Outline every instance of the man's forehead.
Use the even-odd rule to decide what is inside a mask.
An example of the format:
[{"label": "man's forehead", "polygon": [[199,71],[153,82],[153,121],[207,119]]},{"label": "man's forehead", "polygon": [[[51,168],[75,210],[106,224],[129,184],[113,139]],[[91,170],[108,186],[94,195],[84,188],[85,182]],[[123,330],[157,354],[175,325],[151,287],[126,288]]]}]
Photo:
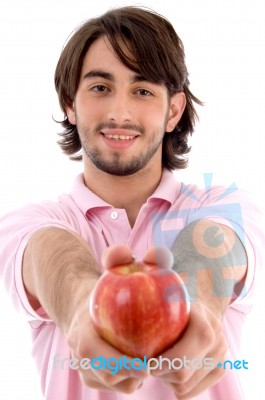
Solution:
[{"label": "man's forehead", "polygon": [[[96,52],[100,54],[100,53],[104,53],[108,52],[110,53],[119,60],[119,58],[110,41],[107,37],[106,35],[102,35],[93,42],[90,46],[87,52],[85,57],[94,56],[95,51]],[[134,62],[136,62],[136,59],[132,51],[132,47],[128,40],[126,41],[121,38],[122,37],[116,37],[115,40],[116,44],[124,55]]]},{"label": "man's forehead", "polygon": [[83,61],[82,70],[82,75],[83,77],[91,71],[95,70],[96,71],[102,70],[106,72],[115,71],[114,66],[115,61],[122,64],[122,65],[130,70],[132,74],[140,76],[140,67],[138,71],[137,64],[135,58],[132,53],[129,49],[129,43],[128,45],[124,43],[121,38],[116,39],[120,48],[126,58],[128,57],[130,61],[132,61],[135,67],[133,70],[129,68],[123,62],[115,51],[110,42],[108,38],[104,35],[95,40],[88,49]]}]

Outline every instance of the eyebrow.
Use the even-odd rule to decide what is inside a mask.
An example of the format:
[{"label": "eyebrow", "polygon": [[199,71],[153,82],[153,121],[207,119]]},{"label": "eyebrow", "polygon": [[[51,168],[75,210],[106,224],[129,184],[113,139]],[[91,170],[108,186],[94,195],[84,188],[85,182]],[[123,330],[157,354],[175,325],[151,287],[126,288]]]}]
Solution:
[{"label": "eyebrow", "polygon": [[[83,76],[83,80],[87,79],[96,78],[102,78],[109,81],[114,82],[115,80],[114,76],[111,73],[100,70],[91,70]],[[139,74],[135,74],[132,76],[131,83],[143,82],[143,81],[147,82],[149,80]]]},{"label": "eyebrow", "polygon": [[114,79],[113,75],[107,72],[102,71],[98,70],[92,70],[84,75],[83,80],[88,79],[94,78],[97,77],[103,78],[110,81],[113,81]]}]

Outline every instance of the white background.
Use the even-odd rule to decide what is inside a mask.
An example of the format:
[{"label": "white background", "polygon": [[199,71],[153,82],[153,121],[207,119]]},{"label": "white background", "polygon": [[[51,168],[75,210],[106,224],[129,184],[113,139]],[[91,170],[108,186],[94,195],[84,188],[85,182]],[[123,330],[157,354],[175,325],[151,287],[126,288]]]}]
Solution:
[{"label": "white background", "polygon": [[[190,158],[190,165],[187,170],[178,174],[179,178],[187,182],[203,184],[202,173],[214,172],[214,183],[236,184],[249,190],[262,205],[265,201],[264,176],[265,161],[264,156],[265,61],[264,57],[265,35],[263,0],[203,0],[169,1],[147,0],[143,3],[126,1],[38,0],[0,0],[0,151],[0,214],[29,202],[56,198],[58,194],[69,189],[74,176],[82,170],[82,165],[69,161],[56,144],[57,136],[60,126],[52,121],[52,117],[61,118],[53,85],[53,74],[62,46],[72,30],[84,20],[104,12],[111,7],[123,5],[144,5],[154,9],[170,19],[185,45],[187,63],[190,74],[191,89],[206,105],[198,110],[201,119],[192,140],[193,149]],[[18,398],[40,400],[39,382],[30,354],[30,336],[21,317],[13,310],[1,287],[0,298],[1,325],[0,338],[0,398],[12,400]],[[246,325],[245,336],[245,357],[249,362],[249,371],[243,371],[249,400],[264,398],[263,360],[265,353],[263,334],[264,316],[261,305],[257,305]],[[260,299],[264,299],[261,280]]]}]

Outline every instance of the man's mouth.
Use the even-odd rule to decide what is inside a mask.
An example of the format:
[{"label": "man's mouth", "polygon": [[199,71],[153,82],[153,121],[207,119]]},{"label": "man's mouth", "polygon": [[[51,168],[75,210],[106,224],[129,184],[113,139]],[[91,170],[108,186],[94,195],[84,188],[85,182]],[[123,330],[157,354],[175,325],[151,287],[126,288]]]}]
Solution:
[{"label": "man's mouth", "polygon": [[106,144],[111,148],[117,150],[121,150],[126,149],[130,147],[134,144],[136,139],[140,136],[138,132],[136,131],[132,131],[124,129],[112,129],[106,128],[101,131],[101,133],[104,139],[105,144]]},{"label": "man's mouth", "polygon": [[104,134],[105,137],[110,139],[117,140],[133,140],[135,137],[136,136],[120,135]]}]

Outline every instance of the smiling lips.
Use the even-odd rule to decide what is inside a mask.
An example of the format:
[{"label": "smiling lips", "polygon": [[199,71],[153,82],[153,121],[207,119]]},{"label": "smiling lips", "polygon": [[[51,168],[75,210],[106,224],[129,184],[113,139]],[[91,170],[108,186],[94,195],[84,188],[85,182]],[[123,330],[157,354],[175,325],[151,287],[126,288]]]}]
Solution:
[{"label": "smiling lips", "polygon": [[117,140],[132,140],[136,137],[140,134],[134,131],[131,131],[123,129],[104,129],[104,130],[100,132],[107,138]]},{"label": "smiling lips", "polygon": [[110,147],[118,150],[119,149],[124,149],[129,147],[133,144],[135,140],[139,135],[140,134],[134,131],[115,129],[104,129],[106,130],[101,131],[101,133],[106,144]]},{"label": "smiling lips", "polygon": [[104,136],[107,138],[117,140],[133,140],[134,138],[134,136],[117,135],[113,135],[109,134]]}]

